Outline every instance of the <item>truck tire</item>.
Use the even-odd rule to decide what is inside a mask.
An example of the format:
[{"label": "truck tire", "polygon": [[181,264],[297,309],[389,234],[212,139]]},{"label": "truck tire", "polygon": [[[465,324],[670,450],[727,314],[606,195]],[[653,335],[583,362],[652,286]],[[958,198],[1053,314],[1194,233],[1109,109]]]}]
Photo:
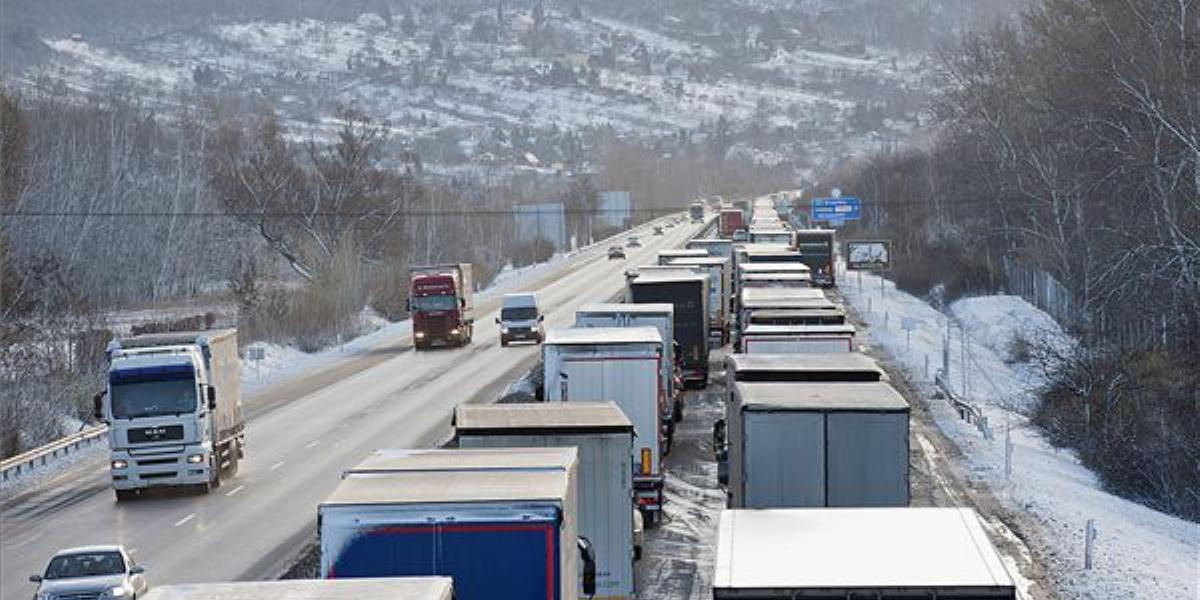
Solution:
[{"label": "truck tire", "polygon": [[227,465],[225,469],[225,475],[231,478],[237,475],[239,468],[239,461],[240,455],[239,444],[235,441],[231,441],[227,448]]},{"label": "truck tire", "polygon": [[125,502],[133,500],[138,497],[138,491],[131,489],[126,490],[120,489],[115,489],[116,502]]}]

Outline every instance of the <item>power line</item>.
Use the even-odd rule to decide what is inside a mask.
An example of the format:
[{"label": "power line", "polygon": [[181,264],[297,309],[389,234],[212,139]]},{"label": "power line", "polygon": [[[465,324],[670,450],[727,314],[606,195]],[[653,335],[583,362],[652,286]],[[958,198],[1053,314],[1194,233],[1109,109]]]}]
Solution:
[{"label": "power line", "polygon": [[604,209],[588,210],[579,209],[551,210],[487,210],[421,211],[375,211],[365,212],[327,211],[305,212],[301,211],[273,212],[242,211],[228,212],[205,211],[197,212],[139,211],[24,211],[0,212],[0,217],[55,218],[61,217],[80,218],[226,218],[231,217],[292,218],[341,217],[357,218],[373,217],[480,216],[516,216],[592,215],[609,213],[624,214],[638,213],[665,214],[684,211],[687,207],[664,207],[659,208]]}]

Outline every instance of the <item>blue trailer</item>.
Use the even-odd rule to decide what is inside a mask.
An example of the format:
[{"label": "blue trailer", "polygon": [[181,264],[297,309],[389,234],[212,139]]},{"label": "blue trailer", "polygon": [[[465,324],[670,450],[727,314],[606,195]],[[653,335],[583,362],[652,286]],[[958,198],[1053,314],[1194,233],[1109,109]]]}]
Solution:
[{"label": "blue trailer", "polygon": [[583,561],[584,587],[594,592],[594,555],[576,533],[576,449],[528,449],[448,450],[374,455],[350,471],[319,510],[321,572],[324,579],[439,575],[453,578],[457,600],[500,598],[519,600],[573,600],[578,598],[580,585],[577,574]]}]

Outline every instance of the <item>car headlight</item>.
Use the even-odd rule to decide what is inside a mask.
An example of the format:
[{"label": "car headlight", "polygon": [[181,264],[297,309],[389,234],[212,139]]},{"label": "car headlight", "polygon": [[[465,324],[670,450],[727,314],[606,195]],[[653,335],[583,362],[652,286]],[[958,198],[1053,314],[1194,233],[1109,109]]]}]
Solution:
[{"label": "car headlight", "polygon": [[127,592],[126,588],[120,586],[112,587],[109,592],[109,596],[115,598],[123,598],[126,596]]},{"label": "car headlight", "polygon": [[204,454],[192,454],[187,457],[186,461],[191,464],[199,464],[204,462]]},{"label": "car headlight", "polygon": [[124,469],[128,467],[127,461],[119,459],[111,460],[111,468],[114,470],[119,470]]}]

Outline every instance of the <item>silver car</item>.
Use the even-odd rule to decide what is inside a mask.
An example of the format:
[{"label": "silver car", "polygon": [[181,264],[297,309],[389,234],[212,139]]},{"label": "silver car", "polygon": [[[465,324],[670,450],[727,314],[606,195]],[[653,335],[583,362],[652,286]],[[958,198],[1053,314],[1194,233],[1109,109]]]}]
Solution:
[{"label": "silver car", "polygon": [[59,551],[51,560],[43,574],[30,576],[30,581],[39,585],[33,600],[52,600],[133,599],[146,594],[148,587],[144,575],[144,568],[135,564],[128,552],[121,545],[104,545],[73,548]]}]

